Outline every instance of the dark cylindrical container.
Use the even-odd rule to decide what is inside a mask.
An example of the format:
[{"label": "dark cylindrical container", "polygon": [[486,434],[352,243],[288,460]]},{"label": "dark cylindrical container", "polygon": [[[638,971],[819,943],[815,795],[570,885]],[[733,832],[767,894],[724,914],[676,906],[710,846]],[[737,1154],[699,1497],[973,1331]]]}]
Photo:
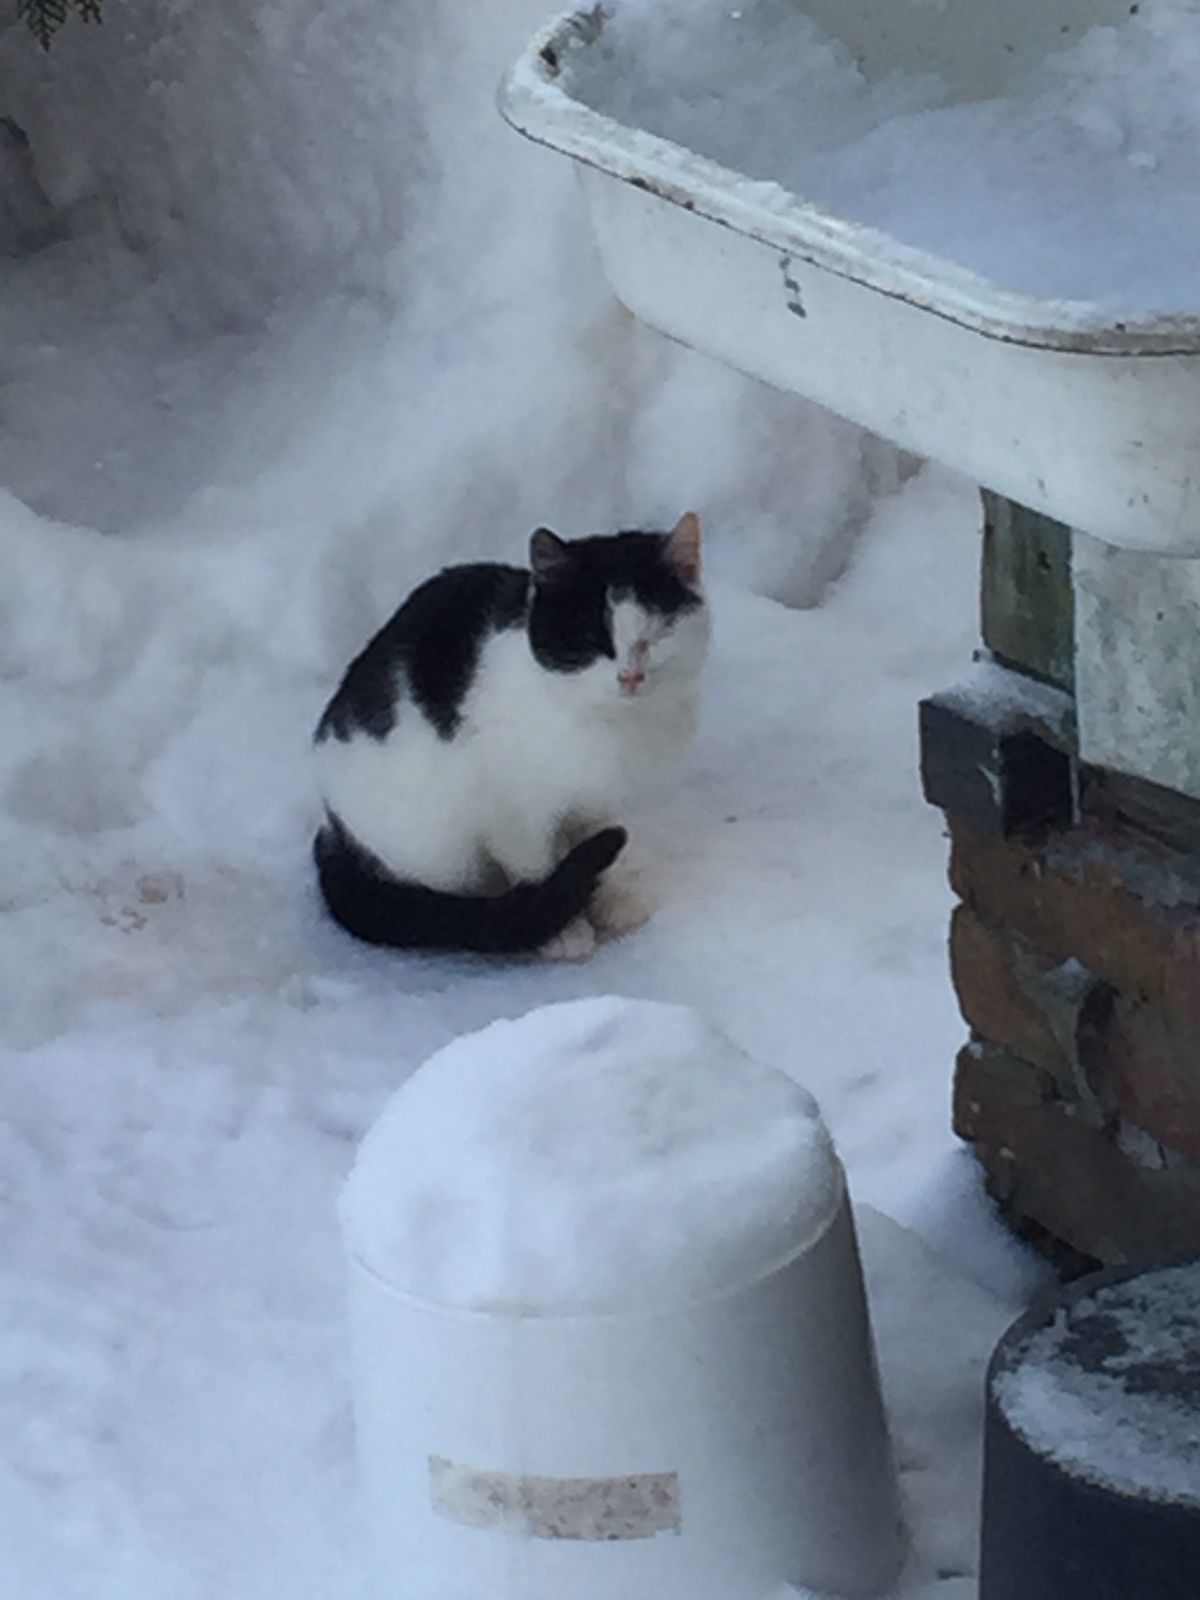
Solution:
[{"label": "dark cylindrical container", "polygon": [[1196,1600],[1200,1593],[1200,1262],[1170,1268],[1105,1271],[1080,1280],[1036,1305],[1009,1329],[994,1353],[988,1372],[980,1584],[980,1600]]}]

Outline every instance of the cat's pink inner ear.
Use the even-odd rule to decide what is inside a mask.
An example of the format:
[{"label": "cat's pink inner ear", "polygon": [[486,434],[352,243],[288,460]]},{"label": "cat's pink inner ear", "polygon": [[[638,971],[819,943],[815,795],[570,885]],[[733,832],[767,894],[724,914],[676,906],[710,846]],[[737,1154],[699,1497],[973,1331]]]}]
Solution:
[{"label": "cat's pink inner ear", "polygon": [[570,555],[566,542],[548,528],[540,527],[531,536],[529,550],[529,563],[535,579],[549,579],[562,571],[569,561]]},{"label": "cat's pink inner ear", "polygon": [[669,536],[665,547],[667,558],[682,582],[690,587],[698,585],[701,575],[701,530],[699,518],[695,513],[687,512],[681,517]]}]

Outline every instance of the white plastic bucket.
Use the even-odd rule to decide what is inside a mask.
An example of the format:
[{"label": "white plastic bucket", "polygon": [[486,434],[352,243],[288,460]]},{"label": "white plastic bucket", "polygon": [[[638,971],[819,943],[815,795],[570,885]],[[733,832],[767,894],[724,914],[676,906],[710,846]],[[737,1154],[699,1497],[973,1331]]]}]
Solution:
[{"label": "white plastic bucket", "polygon": [[351,1323],[360,1469],[378,1600],[766,1600],[786,1581],[846,1596],[878,1595],[895,1580],[902,1548],[894,1471],[881,1401],[852,1218],[843,1183],[831,1214],[776,1267],[713,1299],[645,1313],[549,1316],[465,1312],[421,1303],[351,1257]]}]

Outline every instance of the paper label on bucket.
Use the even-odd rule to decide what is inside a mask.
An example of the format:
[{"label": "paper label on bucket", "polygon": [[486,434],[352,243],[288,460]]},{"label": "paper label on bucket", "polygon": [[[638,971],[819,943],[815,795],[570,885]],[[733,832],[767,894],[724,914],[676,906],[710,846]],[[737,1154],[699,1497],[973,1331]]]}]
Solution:
[{"label": "paper label on bucket", "polygon": [[451,1521],[482,1529],[504,1528],[530,1538],[552,1540],[609,1541],[644,1539],[681,1530],[679,1481],[676,1473],[630,1475],[616,1478],[558,1478],[480,1470],[439,1456],[429,1457],[430,1492],[434,1512]]}]

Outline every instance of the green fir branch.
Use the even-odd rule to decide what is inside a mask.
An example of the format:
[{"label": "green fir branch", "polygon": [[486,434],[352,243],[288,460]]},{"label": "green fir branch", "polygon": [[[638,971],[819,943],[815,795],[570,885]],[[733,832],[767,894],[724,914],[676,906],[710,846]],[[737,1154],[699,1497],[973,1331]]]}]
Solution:
[{"label": "green fir branch", "polygon": [[54,37],[67,21],[73,10],[86,22],[101,22],[102,0],[17,0],[17,16],[24,20],[43,49],[48,50]]}]

